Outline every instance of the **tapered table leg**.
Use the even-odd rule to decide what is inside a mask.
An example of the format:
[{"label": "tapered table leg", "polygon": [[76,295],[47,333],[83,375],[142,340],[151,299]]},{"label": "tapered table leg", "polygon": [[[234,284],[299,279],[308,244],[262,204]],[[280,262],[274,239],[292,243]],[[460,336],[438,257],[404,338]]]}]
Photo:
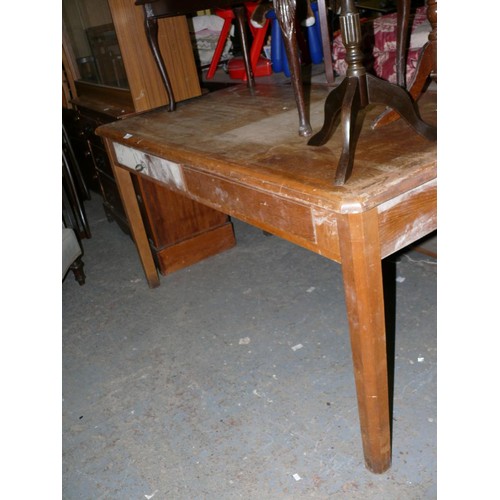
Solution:
[{"label": "tapered table leg", "polygon": [[402,87],[406,87],[406,54],[408,39],[409,15],[410,14],[411,0],[397,0],[397,33],[396,56],[396,70],[397,84]]},{"label": "tapered table leg", "polygon": [[155,288],[160,285],[160,281],[149,243],[136,195],[131,175],[129,171],[117,165],[114,150],[107,139],[105,143],[107,154],[111,161],[113,172],[123,205],[129,224],[130,230],[139,255],[140,259],[148,284],[150,288]]},{"label": "tapered table leg", "polygon": [[382,273],[382,267],[376,209],[365,213],[349,214],[339,220],[339,237],[344,283],[345,296],[350,332],[352,355],[364,456],[367,468],[376,473],[382,473],[390,467],[391,459],[391,435],[385,324]]}]

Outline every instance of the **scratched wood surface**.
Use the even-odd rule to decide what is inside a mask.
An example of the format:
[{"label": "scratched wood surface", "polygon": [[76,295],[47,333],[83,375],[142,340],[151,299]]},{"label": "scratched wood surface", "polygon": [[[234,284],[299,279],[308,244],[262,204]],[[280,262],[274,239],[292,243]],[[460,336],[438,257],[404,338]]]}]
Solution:
[{"label": "scratched wood surface", "polygon": [[[369,107],[364,118],[356,152],[353,174],[346,185],[338,187],[333,184],[341,143],[341,132],[339,127],[326,145],[319,147],[307,146],[307,139],[298,136],[296,129],[297,112],[291,86],[258,86],[253,96],[245,85],[238,85],[182,103],[174,114],[161,109],[101,127],[96,132],[123,144],[192,168],[235,181],[298,201],[340,212],[365,211],[436,178],[436,144],[421,137],[402,120],[372,131],[370,123],[382,111],[380,106]],[[322,126],[324,101],[329,91],[325,86],[313,86],[305,89],[313,129],[317,130]],[[428,93],[421,99],[419,106],[422,118],[431,123],[436,123],[436,94]]]}]

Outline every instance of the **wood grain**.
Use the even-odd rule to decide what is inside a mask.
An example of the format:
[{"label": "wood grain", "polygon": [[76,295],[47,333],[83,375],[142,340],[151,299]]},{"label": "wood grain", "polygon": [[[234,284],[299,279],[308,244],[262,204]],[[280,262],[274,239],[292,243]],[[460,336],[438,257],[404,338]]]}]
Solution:
[{"label": "wood grain", "polygon": [[340,243],[346,305],[349,325],[361,431],[366,467],[375,473],[381,473],[389,468],[391,461],[391,443],[385,323],[384,312],[382,272],[379,236],[378,231],[378,217],[376,209],[358,214],[348,214],[339,219]]},{"label": "wood grain", "polygon": [[[166,105],[169,101],[145,34],[143,9],[129,0],[108,0],[127,75],[131,94],[135,109],[138,112]],[[186,19],[182,16],[159,20],[159,44],[171,79],[175,97],[179,101],[201,95],[201,91]]]}]

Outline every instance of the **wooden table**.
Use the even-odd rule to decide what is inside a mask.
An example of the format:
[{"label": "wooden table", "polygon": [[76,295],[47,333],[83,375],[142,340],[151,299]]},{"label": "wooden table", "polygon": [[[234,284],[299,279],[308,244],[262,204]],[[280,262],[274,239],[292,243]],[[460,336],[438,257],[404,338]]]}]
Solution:
[{"label": "wooden table", "polygon": [[[160,284],[148,243],[131,179],[131,171],[137,172],[177,192],[320,254],[342,265],[363,446],[366,465],[373,472],[384,472],[391,464],[391,437],[382,272],[382,259],[436,229],[436,145],[415,134],[405,122],[399,121],[373,131],[367,124],[359,139],[352,176],[344,186],[334,186],[335,170],[341,146],[341,138],[333,139],[325,146],[311,148],[295,131],[296,108],[292,86],[259,86],[253,93],[242,84],[179,105],[176,114],[158,110],[100,127],[97,131],[105,140],[123,202],[149,285],[154,288]],[[309,88],[310,118],[314,128],[321,127],[324,101],[330,89],[321,85]],[[420,103],[421,115],[431,123],[436,121],[436,94],[426,94]],[[381,108],[367,108],[367,118],[376,116]]]}]

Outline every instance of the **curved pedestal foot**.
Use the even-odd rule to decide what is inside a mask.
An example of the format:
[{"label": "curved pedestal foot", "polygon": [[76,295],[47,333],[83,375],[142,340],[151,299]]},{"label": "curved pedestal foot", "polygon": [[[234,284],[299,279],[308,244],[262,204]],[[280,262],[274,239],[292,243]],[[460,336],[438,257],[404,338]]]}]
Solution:
[{"label": "curved pedestal foot", "polygon": [[332,90],[327,97],[324,106],[324,123],[322,129],[317,133],[308,141],[308,145],[317,146],[324,145],[330,138],[334,130],[334,126],[336,118],[341,110],[347,87],[348,80],[346,77],[340,85]]},{"label": "curved pedestal foot", "polygon": [[411,125],[417,133],[429,140],[437,140],[437,129],[421,120],[416,108],[415,104],[410,95],[406,90],[398,86],[385,81],[371,75],[367,75],[368,93],[369,102],[373,103],[386,105],[395,111]]},{"label": "curved pedestal foot", "polygon": [[341,155],[337,167],[335,179],[335,185],[343,185],[351,173],[352,169],[357,138],[355,133],[356,125],[356,119],[361,108],[361,98],[359,90],[359,80],[356,78],[349,78],[342,108],[342,114],[341,118],[343,137],[343,146]]},{"label": "curved pedestal foot", "polygon": [[[426,84],[430,77],[433,67],[433,57],[432,46],[428,42],[423,49],[416,70],[416,76],[408,91],[413,100],[417,101],[423,92]],[[395,111],[390,108],[386,108],[372,123],[372,128],[382,127],[399,119],[400,115]]]},{"label": "curved pedestal foot", "polygon": [[437,140],[437,129],[421,120],[413,100],[408,92],[402,88],[367,73],[366,75],[346,77],[339,86],[331,91],[325,102],[325,114],[323,128],[309,140],[308,145],[315,146],[320,146],[326,143],[334,131],[336,118],[340,111],[343,134],[343,143],[341,155],[336,169],[335,185],[343,185],[350,176],[352,169],[357,138],[355,133],[356,125],[356,118],[360,110],[366,107],[368,103],[380,104],[390,107],[409,123],[419,134],[429,140]]}]

